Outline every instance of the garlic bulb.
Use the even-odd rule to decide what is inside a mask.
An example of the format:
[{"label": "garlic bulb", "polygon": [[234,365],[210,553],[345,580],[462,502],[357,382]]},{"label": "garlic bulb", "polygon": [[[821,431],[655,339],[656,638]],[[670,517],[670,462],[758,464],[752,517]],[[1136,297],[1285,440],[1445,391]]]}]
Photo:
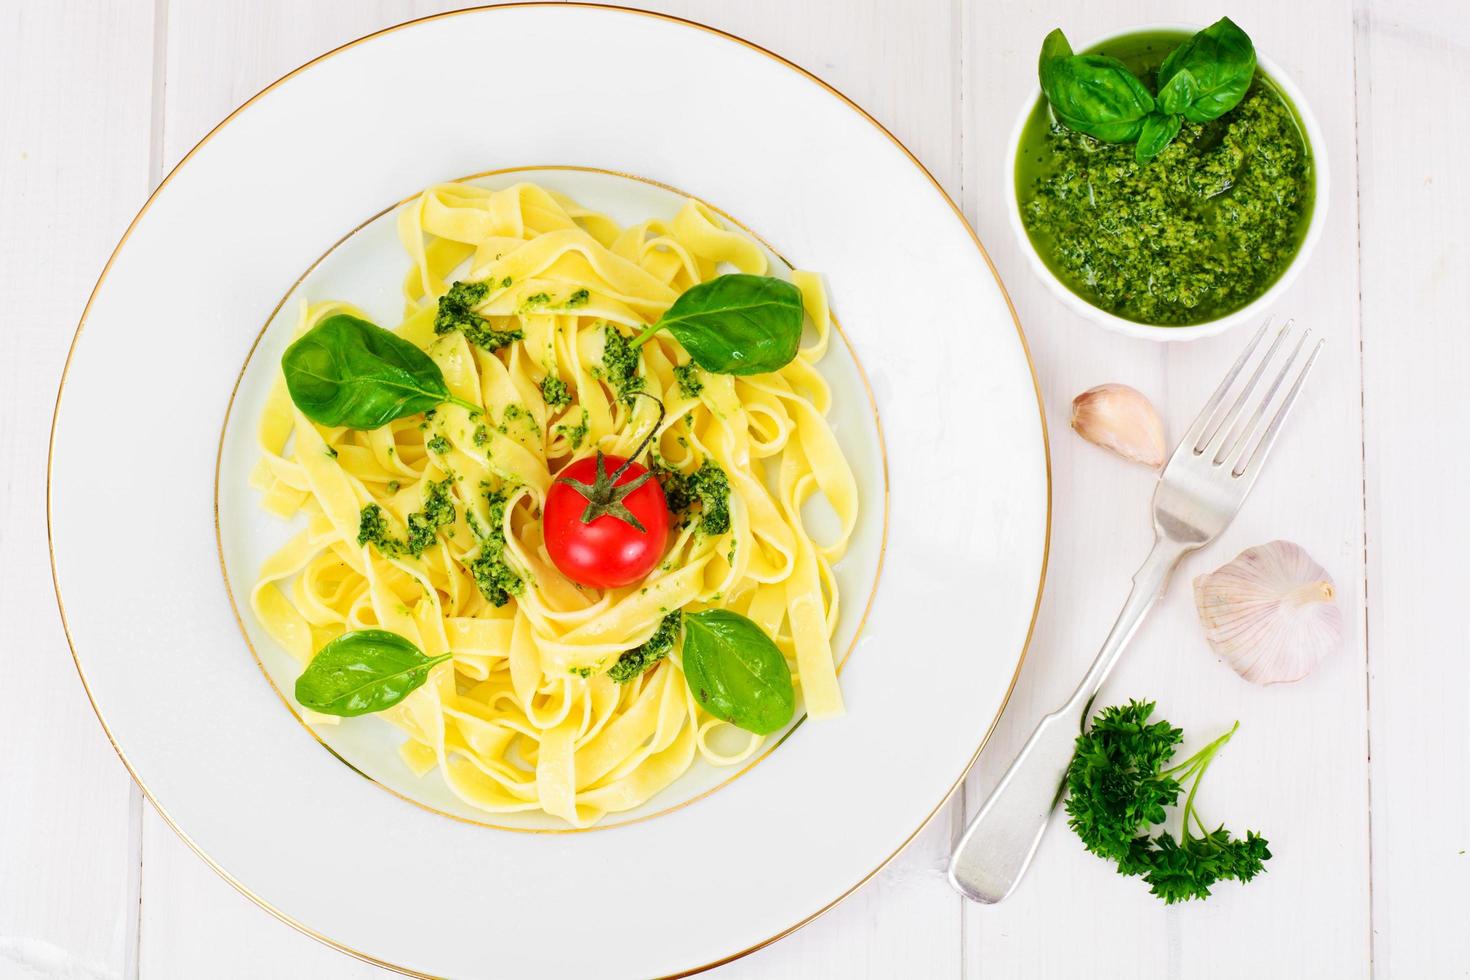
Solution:
[{"label": "garlic bulb", "polygon": [[1194,580],[1194,593],[1199,617],[1211,647],[1245,680],[1264,685],[1298,680],[1308,674],[1321,660],[1341,645],[1343,628],[1341,611],[1335,601],[1335,588],[1330,575],[1299,546],[1282,540],[1247,549],[1226,565]]},{"label": "garlic bulb", "polygon": [[1127,459],[1155,468],[1161,467],[1165,460],[1166,449],[1162,422],[1148,399],[1134,388],[1120,384],[1104,384],[1085,391],[1073,400],[1071,426],[1080,436]]}]

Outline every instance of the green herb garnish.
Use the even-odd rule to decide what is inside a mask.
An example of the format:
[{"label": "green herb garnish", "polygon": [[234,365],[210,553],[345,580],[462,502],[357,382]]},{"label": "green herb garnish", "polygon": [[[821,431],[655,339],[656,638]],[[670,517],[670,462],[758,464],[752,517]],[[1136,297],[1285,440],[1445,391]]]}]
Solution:
[{"label": "green herb garnish", "polygon": [[726,609],[708,609],[685,616],[682,663],[690,691],[701,706],[715,717],[757,734],[770,734],[785,726],[794,716],[795,700],[789,665],[776,645],[752,620]]},{"label": "green herb garnish", "polygon": [[374,429],[405,416],[428,411],[445,402],[457,405],[472,413],[481,413],[480,407],[451,395],[438,365],[414,344],[365,320],[345,314],[337,314],[323,319],[290,345],[282,358],[282,370],[291,399],[306,417],[319,424],[363,430]]},{"label": "green herb garnish", "polygon": [[1057,119],[1070,129],[1109,143],[1135,143],[1135,157],[1140,164],[1155,158],[1178,135],[1183,121],[1201,123],[1216,119],[1240,103],[1250,86],[1257,62],[1251,39],[1227,17],[1204,29],[1175,49],[1159,66],[1157,97],[1119,59],[1097,54],[1076,55],[1059,27],[1044,39],[1038,69],[1041,87]]},{"label": "green herb garnish", "polygon": [[1180,115],[1189,122],[1202,123],[1218,118],[1240,103],[1255,76],[1256,58],[1252,40],[1227,16],[1198,33],[1178,47],[1165,58],[1158,71],[1159,109],[1165,113]]},{"label": "green herb garnish", "polygon": [[[1184,733],[1163,720],[1149,724],[1154,702],[1132,702],[1100,711],[1087,732],[1079,737],[1067,777],[1069,824],[1090,852],[1116,863],[1121,875],[1142,875],[1153,893],[1167,904],[1209,897],[1212,884],[1230,879],[1248,882],[1264,870],[1263,863],[1271,857],[1265,838],[1249,830],[1244,839],[1233,838],[1222,825],[1211,832],[1195,810],[1195,799],[1203,773],[1238,728],[1238,724],[1180,764],[1165,769]],[[1183,781],[1190,784],[1183,811],[1180,841],[1163,831],[1151,839],[1146,827],[1165,822],[1165,808],[1176,805]]]},{"label": "green herb garnish", "polygon": [[795,357],[802,332],[803,306],[799,289],[790,282],[772,277],[730,273],[696,285],[682,293],[657,322],[642,332],[632,343],[638,348],[660,330],[668,329],[700,367],[712,374],[750,375],[779,370]]},{"label": "green herb garnish", "polygon": [[397,704],[425,682],[434,666],[452,659],[449,653],[427,658],[411,641],[395,633],[378,628],[345,632],[322,647],[296,681],[294,691],[297,702],[310,709],[325,714],[349,717],[380,711]]}]

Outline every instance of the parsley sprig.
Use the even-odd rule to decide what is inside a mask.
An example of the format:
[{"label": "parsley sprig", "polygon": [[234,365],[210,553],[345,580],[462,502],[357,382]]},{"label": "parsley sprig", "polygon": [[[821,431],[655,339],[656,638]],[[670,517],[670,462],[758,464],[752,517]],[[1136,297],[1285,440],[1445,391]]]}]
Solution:
[{"label": "parsley sprig", "polygon": [[[1181,763],[1165,769],[1183,738],[1183,731],[1162,720],[1148,723],[1155,703],[1134,701],[1100,711],[1088,732],[1079,737],[1067,777],[1069,824],[1090,852],[1117,863],[1120,874],[1143,877],[1152,892],[1167,904],[1210,896],[1210,887],[1221,880],[1249,881],[1264,870],[1264,862],[1271,857],[1267,840],[1250,830],[1243,839],[1233,837],[1222,825],[1210,831],[1194,807],[1203,773],[1238,728],[1238,724]],[[1164,822],[1166,808],[1175,806],[1185,783],[1190,784],[1182,814],[1180,840],[1161,829],[1155,838],[1139,829]]]}]

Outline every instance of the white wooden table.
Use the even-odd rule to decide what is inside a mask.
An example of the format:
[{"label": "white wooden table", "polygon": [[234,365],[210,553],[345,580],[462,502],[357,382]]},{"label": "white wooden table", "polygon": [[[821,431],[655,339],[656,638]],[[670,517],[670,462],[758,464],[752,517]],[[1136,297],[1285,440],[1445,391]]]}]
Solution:
[{"label": "white wooden table", "polygon": [[[1470,975],[1470,780],[1470,633],[1465,616],[1470,430],[1470,182],[1464,174],[1470,136],[1470,12],[1461,0],[1234,0],[1230,3],[1152,0],[820,0],[658,0],[650,6],[727,29],[793,59],[843,90],[894,131],[962,204],[999,267],[1028,333],[1051,422],[1054,516],[1049,582],[1029,658],[1006,713],[963,794],[882,874],[837,909],[788,939],[715,972],[722,977],[1445,977]],[[1064,310],[1026,268],[1003,217],[1004,142],[1045,32],[1060,23],[1074,39],[1160,19],[1207,23],[1228,12],[1302,86],[1325,128],[1333,176],[1328,231],[1309,268],[1279,306],[1331,340],[1273,463],[1226,539],[1189,561],[1106,690],[1108,701],[1150,696],[1197,741],[1241,719],[1243,728],[1212,770],[1201,804],[1210,818],[1263,830],[1277,857],[1250,887],[1222,886],[1208,903],[1166,909],[1054,828],[1023,888],[1000,907],[966,905],[942,875],[950,841],[1042,713],[1064,698],[1099,644],[1146,549],[1149,474],[1084,444],[1066,429],[1070,397],[1101,381],[1126,381],[1152,396],[1177,436],[1244,337],[1165,347],[1103,334]],[[89,709],[58,624],[47,561],[43,486],[50,414],[62,362],[86,295],[108,253],[149,190],[217,120],[268,82],[320,52],[375,29],[453,5],[432,0],[0,0],[0,978],[367,977],[381,972],[312,942],[250,904],[194,857],[139,797]],[[1282,688],[1252,688],[1214,659],[1200,638],[1187,582],[1247,546],[1280,537],[1300,542],[1335,575],[1349,628],[1345,649],[1304,682]]]}]

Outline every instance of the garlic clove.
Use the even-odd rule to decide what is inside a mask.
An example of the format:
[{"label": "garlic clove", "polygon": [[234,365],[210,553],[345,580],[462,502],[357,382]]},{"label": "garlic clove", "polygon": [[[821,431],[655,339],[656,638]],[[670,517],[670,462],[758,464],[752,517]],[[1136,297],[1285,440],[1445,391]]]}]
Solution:
[{"label": "garlic clove", "polygon": [[1155,468],[1162,466],[1166,457],[1164,430],[1160,418],[1147,398],[1135,389],[1127,385],[1111,383],[1092,388],[1075,397],[1072,404],[1071,426],[1083,438],[1129,460]]},{"label": "garlic clove", "polygon": [[1243,679],[1262,685],[1300,680],[1341,645],[1343,632],[1342,612],[1335,601],[1335,586],[1329,574],[1298,545],[1282,540],[1247,549],[1226,565],[1194,579],[1194,594],[1199,617],[1210,645]]}]

